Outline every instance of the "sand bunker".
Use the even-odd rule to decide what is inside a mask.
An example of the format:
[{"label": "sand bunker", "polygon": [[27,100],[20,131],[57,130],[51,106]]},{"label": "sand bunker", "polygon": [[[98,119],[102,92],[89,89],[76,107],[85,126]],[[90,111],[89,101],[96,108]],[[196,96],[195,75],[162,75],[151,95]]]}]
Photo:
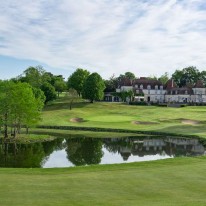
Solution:
[{"label": "sand bunker", "polygon": [[130,122],[133,124],[144,125],[151,125],[158,124],[160,123],[154,122],[149,122],[135,121]]},{"label": "sand bunker", "polygon": [[199,121],[187,119],[184,119],[180,121],[182,122],[180,123],[192,125],[196,125],[200,123]]},{"label": "sand bunker", "polygon": [[74,118],[70,119],[70,122],[83,122],[84,121],[83,118]]}]

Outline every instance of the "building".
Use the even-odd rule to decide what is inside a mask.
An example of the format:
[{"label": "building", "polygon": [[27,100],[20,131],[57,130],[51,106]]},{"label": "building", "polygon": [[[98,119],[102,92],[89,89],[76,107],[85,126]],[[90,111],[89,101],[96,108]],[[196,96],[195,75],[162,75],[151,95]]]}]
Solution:
[{"label": "building", "polygon": [[[164,86],[160,81],[143,77],[139,77],[141,78],[133,80],[125,79],[121,81],[119,86],[116,90],[116,93],[120,93],[126,91],[133,91],[134,95],[134,97],[133,101],[137,101],[136,102],[140,101],[158,103],[206,103],[206,89],[203,84],[202,80],[198,80],[195,85],[188,85],[185,87],[179,88],[172,79],[168,80],[168,81]],[[105,93],[105,101],[121,101],[121,100],[118,96],[113,93]],[[128,100],[129,102],[129,97]]]}]

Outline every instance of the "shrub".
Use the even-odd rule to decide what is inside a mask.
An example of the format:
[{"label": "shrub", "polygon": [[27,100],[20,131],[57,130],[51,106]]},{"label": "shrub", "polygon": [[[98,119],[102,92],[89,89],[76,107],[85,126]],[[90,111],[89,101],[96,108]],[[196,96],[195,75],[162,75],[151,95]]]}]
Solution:
[{"label": "shrub", "polygon": [[139,101],[141,102],[129,102],[130,105],[147,105],[147,103],[143,101]]}]

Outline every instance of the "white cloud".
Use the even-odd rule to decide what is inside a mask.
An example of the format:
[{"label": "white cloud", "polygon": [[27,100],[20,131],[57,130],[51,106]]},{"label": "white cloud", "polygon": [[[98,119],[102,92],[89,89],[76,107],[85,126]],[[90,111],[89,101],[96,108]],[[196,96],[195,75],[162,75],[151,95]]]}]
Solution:
[{"label": "white cloud", "polygon": [[10,0],[2,1],[0,11],[0,54],[25,59],[30,59],[45,63],[50,66],[67,69],[72,71],[78,67],[86,68],[91,71],[97,71],[105,77],[110,77],[114,72],[116,75],[129,71],[133,72],[138,76],[155,74],[159,75],[167,71],[171,73],[176,69],[191,65],[194,65],[201,69],[205,68],[206,62],[205,56],[206,50],[206,43],[205,39],[206,27],[206,14],[204,6],[204,0],[161,0],[153,1],[119,0],[80,0],[76,1],[72,0],[49,0],[51,1],[37,0],[33,3],[26,0],[16,1]]}]

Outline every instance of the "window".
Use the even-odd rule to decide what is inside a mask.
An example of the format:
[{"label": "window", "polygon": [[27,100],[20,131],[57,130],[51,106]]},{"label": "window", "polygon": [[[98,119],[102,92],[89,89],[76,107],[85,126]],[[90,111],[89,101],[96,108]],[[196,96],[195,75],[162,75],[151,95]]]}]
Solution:
[{"label": "window", "polygon": [[151,85],[147,85],[147,89],[150,90],[151,89]]},{"label": "window", "polygon": [[158,85],[155,85],[155,90],[158,90]]},{"label": "window", "polygon": [[140,88],[141,89],[143,89],[143,85],[141,83]]},{"label": "window", "polygon": [[160,89],[161,90],[163,90],[163,86],[161,84]]}]

